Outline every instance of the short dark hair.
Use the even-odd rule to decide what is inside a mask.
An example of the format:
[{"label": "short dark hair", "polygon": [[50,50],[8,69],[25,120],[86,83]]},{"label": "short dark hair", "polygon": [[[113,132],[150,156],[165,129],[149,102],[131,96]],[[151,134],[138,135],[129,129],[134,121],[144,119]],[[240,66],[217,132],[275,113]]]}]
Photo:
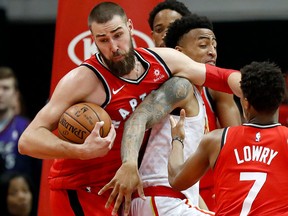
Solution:
[{"label": "short dark hair", "polygon": [[182,37],[191,30],[193,29],[200,28],[204,28],[209,29],[213,32],[213,25],[211,21],[205,16],[199,16],[196,14],[192,14],[188,16],[184,16],[180,19],[176,20],[172,23],[170,25],[164,39],[166,47],[175,48],[178,44]]},{"label": "short dark hair", "polygon": [[282,102],[284,98],[285,92],[285,83],[283,75],[280,68],[275,63],[271,63],[267,61],[262,62],[253,62],[245,66],[240,70],[242,75],[241,82],[240,82],[243,95],[254,108],[257,111],[263,113],[272,113],[276,111]]},{"label": "short dark hair", "polygon": [[115,15],[119,15],[124,21],[127,21],[127,17],[125,12],[123,8],[119,5],[115,3],[111,2],[104,2],[97,4],[91,11],[88,18],[88,25],[90,29],[92,22],[103,23],[105,23],[111,20]]},{"label": "short dark hair", "polygon": [[14,80],[14,85],[15,89],[18,89],[18,81],[16,76],[13,70],[12,69],[12,68],[4,66],[0,66],[0,80],[4,79],[13,78]]},{"label": "short dark hair", "polygon": [[176,0],[166,0],[162,2],[161,2],[153,8],[149,15],[148,22],[151,30],[153,30],[153,25],[156,14],[163,10],[168,9],[175,11],[182,15],[182,16],[186,16],[191,14],[191,13],[187,7],[183,3]]}]

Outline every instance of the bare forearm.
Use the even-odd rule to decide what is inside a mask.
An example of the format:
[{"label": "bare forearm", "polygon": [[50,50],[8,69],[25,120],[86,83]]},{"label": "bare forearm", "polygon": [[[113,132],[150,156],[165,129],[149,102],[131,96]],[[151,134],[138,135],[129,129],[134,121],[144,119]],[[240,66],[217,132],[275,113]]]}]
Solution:
[{"label": "bare forearm", "polygon": [[188,80],[178,77],[174,77],[164,83],[158,90],[148,95],[145,99],[137,108],[125,124],[122,142],[121,150],[122,162],[131,161],[137,162],[139,150],[143,140],[144,134],[146,129],[150,128],[157,123],[166,116],[174,109],[178,106],[180,102],[186,98],[190,91],[192,91],[192,86]]},{"label": "bare forearm", "polygon": [[48,129],[42,126],[28,127],[21,137],[19,141],[19,152],[22,154],[26,154],[36,158],[49,159],[65,158],[66,159],[76,159],[87,160],[99,157],[105,156],[111,149],[116,136],[115,126],[111,125],[109,133],[106,137],[101,137],[99,133],[100,130],[103,125],[103,122],[97,122],[91,132],[81,144],[77,144],[66,141],[60,139],[51,132],[52,128]]},{"label": "bare forearm", "polygon": [[[18,147],[21,154],[25,154],[36,158],[46,159],[65,158],[70,158],[77,157],[70,154],[73,152],[69,151],[69,147],[68,143],[62,140],[61,140],[45,128],[38,128],[37,130],[32,132],[28,129],[20,138]],[[37,135],[35,137],[35,134],[39,134]]]},{"label": "bare forearm", "polygon": [[125,127],[123,135],[122,143],[121,148],[121,153],[122,163],[129,161],[133,163],[137,164],[139,152],[139,150],[141,146],[145,131],[145,125],[141,125],[141,117],[136,115],[137,116],[131,116],[131,118],[125,123]]},{"label": "bare forearm", "polygon": [[[122,140],[121,151],[122,162],[131,161],[137,163],[140,148],[143,141],[144,134],[146,129],[150,128],[161,119],[167,115],[168,111],[164,111],[163,107],[155,102],[154,93],[150,93],[134,112],[125,124],[123,136]],[[172,108],[165,108],[169,110]]]},{"label": "bare forearm", "polygon": [[172,185],[174,185],[174,182],[175,178],[180,170],[181,170],[184,163],[184,159],[183,148],[182,144],[178,141],[173,141],[172,145],[172,149],[170,155],[169,154],[168,164],[169,182]]},{"label": "bare forearm", "polygon": [[239,71],[231,69],[226,69],[213,66],[206,64],[206,75],[205,82],[203,85],[218,91],[229,93],[233,93],[239,97],[241,96],[242,92],[240,88],[241,73]]}]

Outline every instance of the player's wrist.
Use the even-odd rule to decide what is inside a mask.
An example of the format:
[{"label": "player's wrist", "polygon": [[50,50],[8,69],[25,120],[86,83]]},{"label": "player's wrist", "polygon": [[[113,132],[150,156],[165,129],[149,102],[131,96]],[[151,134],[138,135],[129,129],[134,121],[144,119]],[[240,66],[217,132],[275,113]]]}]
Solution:
[{"label": "player's wrist", "polygon": [[182,148],[184,148],[184,139],[179,138],[181,137],[176,136],[172,138],[172,147],[174,143],[177,142],[181,143],[182,144]]},{"label": "player's wrist", "polygon": [[234,81],[233,80],[231,84],[228,83],[228,78],[229,78],[231,74],[236,73],[234,72],[241,73],[238,71],[233,69],[229,69],[221,68],[211,65],[207,64],[205,64],[206,70],[206,76],[205,81],[203,85],[218,91],[229,93],[230,94],[235,92],[236,90],[238,95],[238,91],[237,89],[233,89],[229,86],[232,85],[235,85],[233,82],[236,82],[239,77],[236,77]]}]

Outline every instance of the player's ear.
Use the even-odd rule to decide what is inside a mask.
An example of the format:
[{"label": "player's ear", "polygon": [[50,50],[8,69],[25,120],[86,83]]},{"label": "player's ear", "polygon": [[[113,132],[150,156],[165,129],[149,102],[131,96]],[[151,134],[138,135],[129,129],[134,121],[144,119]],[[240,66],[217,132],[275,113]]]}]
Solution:
[{"label": "player's ear", "polygon": [[247,99],[248,98],[244,98],[242,101],[242,105],[244,110],[248,110],[250,107],[251,106]]},{"label": "player's ear", "polygon": [[90,28],[89,27],[90,33],[89,37],[91,38],[94,43],[95,41],[93,35],[92,29]]},{"label": "player's ear", "polygon": [[128,19],[127,24],[127,26],[131,34],[132,35],[133,35],[133,31],[134,27],[133,29],[133,24],[131,19]]},{"label": "player's ear", "polygon": [[88,36],[91,38],[92,42],[96,43],[95,42],[94,38],[92,34],[92,33]]},{"label": "player's ear", "polygon": [[152,39],[154,44],[156,44],[155,40],[154,31],[153,30],[150,32],[151,36]]},{"label": "player's ear", "polygon": [[182,52],[183,48],[182,47],[177,45],[175,48],[177,50],[181,52]]}]

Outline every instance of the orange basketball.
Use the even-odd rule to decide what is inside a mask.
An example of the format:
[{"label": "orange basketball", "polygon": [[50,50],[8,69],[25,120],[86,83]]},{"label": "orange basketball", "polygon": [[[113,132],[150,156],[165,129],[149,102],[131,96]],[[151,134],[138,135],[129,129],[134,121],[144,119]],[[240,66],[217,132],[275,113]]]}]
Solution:
[{"label": "orange basketball", "polygon": [[111,119],[107,112],[103,108],[96,104],[83,102],[74,105],[68,108],[62,115],[59,121],[58,126],[58,135],[61,139],[69,141],[75,143],[83,143],[86,138],[91,132],[97,122],[104,121],[104,125],[100,130],[101,137],[105,137],[109,133],[111,124]]}]

